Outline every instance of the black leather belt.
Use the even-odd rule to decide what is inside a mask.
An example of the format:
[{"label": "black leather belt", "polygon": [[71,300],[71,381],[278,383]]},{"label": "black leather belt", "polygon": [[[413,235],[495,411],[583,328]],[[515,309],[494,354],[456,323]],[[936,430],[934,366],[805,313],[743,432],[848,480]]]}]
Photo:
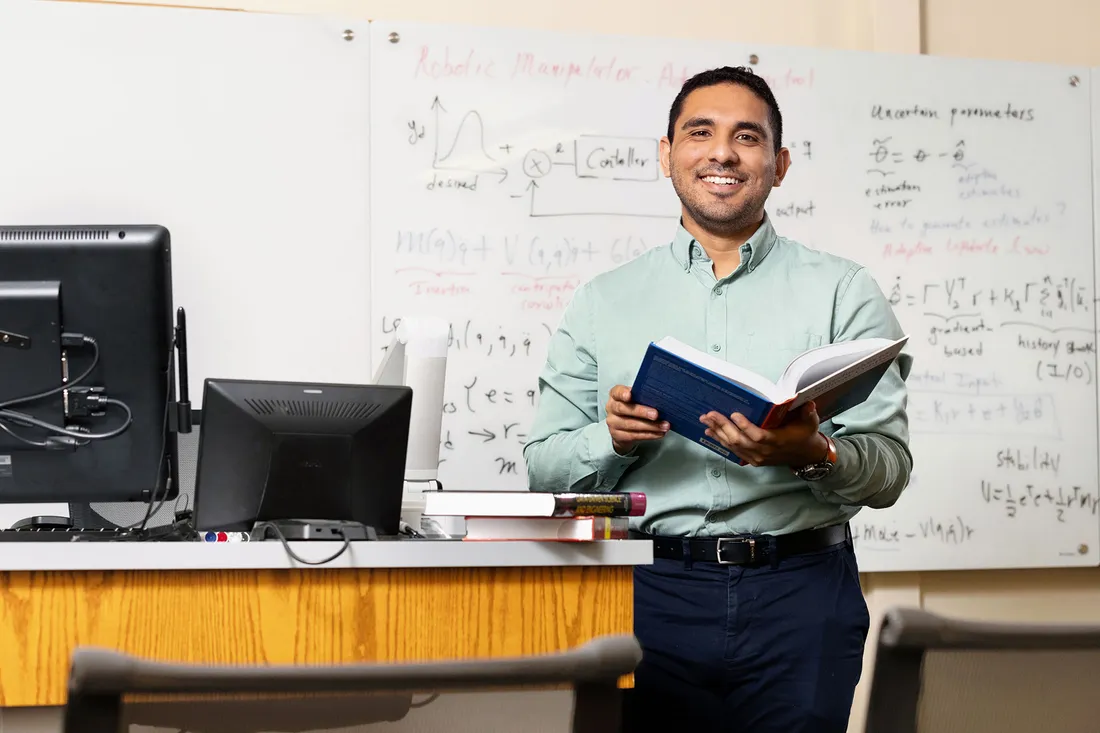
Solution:
[{"label": "black leather belt", "polygon": [[654,557],[660,558],[739,565],[753,565],[771,562],[791,556],[824,549],[847,541],[851,537],[848,523],[801,531],[784,535],[762,535],[703,538],[658,536],[639,532],[631,532],[634,538],[652,540]]}]

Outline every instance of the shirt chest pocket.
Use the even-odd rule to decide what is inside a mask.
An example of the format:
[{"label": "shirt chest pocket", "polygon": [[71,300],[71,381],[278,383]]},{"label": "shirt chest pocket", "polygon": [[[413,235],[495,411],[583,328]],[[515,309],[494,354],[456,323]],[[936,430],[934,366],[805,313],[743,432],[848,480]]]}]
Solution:
[{"label": "shirt chest pocket", "polygon": [[824,335],[811,332],[757,332],[748,334],[746,354],[741,365],[773,382],[777,381],[792,360],[807,350],[821,346],[826,342]]}]

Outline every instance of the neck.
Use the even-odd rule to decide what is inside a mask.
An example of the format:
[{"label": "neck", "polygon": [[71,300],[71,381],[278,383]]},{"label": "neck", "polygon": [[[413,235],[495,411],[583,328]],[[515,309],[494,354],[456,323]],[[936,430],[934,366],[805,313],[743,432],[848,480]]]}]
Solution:
[{"label": "neck", "polygon": [[727,276],[737,269],[741,262],[740,249],[759,228],[764,219],[763,211],[753,219],[751,224],[726,231],[716,231],[705,228],[693,220],[687,212],[683,212],[682,220],[685,228],[706,252],[712,262],[715,276],[720,279]]}]

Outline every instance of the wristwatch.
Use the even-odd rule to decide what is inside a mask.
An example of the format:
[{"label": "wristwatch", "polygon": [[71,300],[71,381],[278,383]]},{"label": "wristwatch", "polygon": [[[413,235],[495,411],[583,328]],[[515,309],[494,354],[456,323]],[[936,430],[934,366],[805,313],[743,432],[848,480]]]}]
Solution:
[{"label": "wristwatch", "polygon": [[793,470],[794,474],[799,478],[806,481],[820,481],[832,473],[837,461],[837,453],[835,443],[829,436],[822,434],[826,441],[827,445],[827,452],[825,458],[821,461],[809,464]]}]

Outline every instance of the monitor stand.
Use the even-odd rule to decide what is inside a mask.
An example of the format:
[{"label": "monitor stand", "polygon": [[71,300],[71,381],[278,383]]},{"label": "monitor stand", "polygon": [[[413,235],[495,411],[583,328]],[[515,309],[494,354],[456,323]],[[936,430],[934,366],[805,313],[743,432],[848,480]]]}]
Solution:
[{"label": "monitor stand", "polygon": [[353,541],[378,540],[378,535],[374,528],[358,522],[337,520],[286,519],[255,522],[249,537],[250,541],[274,540],[289,541]]}]

